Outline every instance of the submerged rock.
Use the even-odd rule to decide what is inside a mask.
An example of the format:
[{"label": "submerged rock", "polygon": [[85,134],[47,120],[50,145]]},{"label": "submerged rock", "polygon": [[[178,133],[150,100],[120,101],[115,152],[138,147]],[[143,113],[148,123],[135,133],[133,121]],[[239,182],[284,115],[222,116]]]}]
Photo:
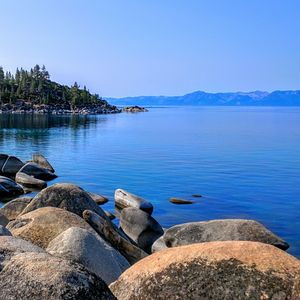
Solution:
[{"label": "submerged rock", "polygon": [[103,217],[109,220],[109,219],[104,212],[92,199],[87,192],[82,189],[74,184],[62,183],[58,183],[43,190],[36,195],[28,206],[24,210],[22,214],[24,214],[39,208],[48,206],[61,208],[76,214],[81,217],[84,210],[92,210]]},{"label": "submerged rock", "polygon": [[10,201],[11,202],[6,203],[1,209],[0,207],[0,214],[4,215],[9,221],[11,221],[15,219],[21,214],[25,207],[29,204],[32,199],[32,197],[21,197]]},{"label": "submerged rock", "polygon": [[192,204],[195,202],[191,200],[190,200],[175,198],[171,198],[168,200],[172,203],[177,204]]},{"label": "submerged rock", "polygon": [[0,197],[12,197],[20,195],[24,193],[24,191],[22,187],[11,179],[7,177],[1,176],[0,177]]},{"label": "submerged rock", "polygon": [[1,171],[4,175],[5,174],[9,176],[12,176],[16,174],[24,165],[24,164],[21,160],[14,156],[9,156],[3,165]]},{"label": "submerged rock", "polygon": [[108,198],[98,194],[90,192],[87,192],[91,198],[95,201],[96,204],[101,205],[102,205],[108,202]]},{"label": "submerged rock", "polygon": [[140,197],[130,193],[122,189],[117,189],[115,192],[115,202],[116,206],[122,209],[126,207],[134,207],[144,211],[151,215],[153,211],[153,206],[151,203]]},{"label": "submerged rock", "polygon": [[2,270],[0,270],[0,299],[7,299],[16,300],[23,299],[38,300],[42,299],[53,300],[63,300],[67,299],[86,300],[115,299],[106,285],[103,280],[94,274],[88,271],[79,264],[75,263],[52,256],[46,253],[22,253],[12,257]]},{"label": "submerged rock", "polygon": [[51,207],[44,207],[33,211],[26,214],[23,214],[13,221],[8,224],[7,227],[15,237],[19,237],[43,248],[47,248],[48,244],[55,238],[60,234],[66,230],[71,227],[77,227],[89,230],[93,232],[93,229],[81,218],[77,215],[68,211],[62,209]]},{"label": "submerged rock", "polygon": [[104,280],[108,284],[116,280],[130,265],[124,257],[117,251],[105,242],[100,236],[85,229],[75,227],[71,227],[62,233],[50,242],[46,250],[52,255],[71,260],[82,264],[88,270],[94,273]]},{"label": "submerged rock", "polygon": [[286,250],[289,246],[286,242],[274,234],[261,224],[253,220],[233,219],[226,219],[222,220],[216,220],[200,222],[194,222],[177,225],[167,229],[164,235],[164,241],[168,247],[174,247],[196,243],[215,241],[255,241],[270,244],[284,250]]},{"label": "submerged rock", "polygon": [[123,209],[121,213],[120,220],[120,225],[123,231],[135,242],[136,242],[138,246],[144,250],[149,253],[151,252],[151,247],[155,240],[164,234],[163,228],[161,226],[156,220],[147,213],[139,209],[131,207]]},{"label": "submerged rock", "polygon": [[16,175],[15,179],[17,183],[24,185],[26,187],[30,187],[40,189],[46,188],[47,184],[45,181],[38,179],[35,178],[31,175],[25,174],[27,173],[21,172],[19,171]]},{"label": "submerged rock", "polygon": [[275,247],[263,243],[251,242],[231,241],[229,242],[213,242],[197,244],[167,249],[154,254],[138,262],[122,274],[117,281],[110,285],[110,289],[117,298],[122,300],[137,299],[209,299],[213,300],[236,299],[300,299],[300,261]]},{"label": "submerged rock", "polygon": [[47,169],[48,170],[53,173],[55,172],[54,168],[52,166],[49,162],[42,154],[36,153],[32,155],[32,161],[37,164],[43,168]]},{"label": "submerged rock", "polygon": [[33,162],[28,162],[18,171],[21,173],[26,174],[33,177],[37,179],[46,181],[55,179],[57,176],[53,173],[48,170],[49,169],[44,168]]}]

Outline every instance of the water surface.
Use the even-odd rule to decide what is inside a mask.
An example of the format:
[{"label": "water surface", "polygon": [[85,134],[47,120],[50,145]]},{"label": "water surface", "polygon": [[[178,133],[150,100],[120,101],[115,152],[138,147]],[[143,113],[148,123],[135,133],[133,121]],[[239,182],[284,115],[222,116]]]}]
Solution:
[{"label": "water surface", "polygon": [[[73,182],[88,190],[109,196],[111,201],[104,206],[108,210],[113,210],[113,193],[116,188],[124,188],[151,201],[155,206],[154,217],[165,227],[184,222],[224,218],[246,218],[258,220],[291,244],[289,252],[300,257],[300,108],[209,107],[153,108],[147,113],[86,116],[0,115],[0,152],[18,156],[24,160],[28,160],[33,152],[43,153],[54,166],[59,176],[54,182]],[[196,193],[203,194],[203,198],[195,198],[196,203],[192,205],[177,206],[168,202],[169,197],[180,197],[192,200],[191,195]]]}]

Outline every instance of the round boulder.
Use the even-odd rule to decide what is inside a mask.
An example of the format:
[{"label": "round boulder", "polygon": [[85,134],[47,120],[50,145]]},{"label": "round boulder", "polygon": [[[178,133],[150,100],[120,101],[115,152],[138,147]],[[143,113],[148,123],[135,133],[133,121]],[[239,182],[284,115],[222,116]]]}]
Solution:
[{"label": "round boulder", "polygon": [[24,165],[24,164],[21,160],[14,156],[9,156],[3,165],[1,171],[4,174],[11,176],[15,175]]},{"label": "round boulder", "polygon": [[84,210],[91,210],[95,212],[102,217],[109,220],[105,213],[92,199],[88,194],[88,193],[76,185],[72,184],[64,183],[58,183],[43,190],[36,195],[28,206],[24,210],[22,214],[24,214],[39,208],[49,206],[54,207],[61,208],[74,213],[81,217]]},{"label": "round boulder", "polygon": [[23,194],[24,192],[23,188],[18,184],[13,181],[13,180],[9,178],[4,176],[0,176],[0,197],[8,197],[6,198],[18,196]]},{"label": "round boulder", "polygon": [[29,204],[32,199],[32,197],[22,197],[9,201],[11,202],[6,203],[1,209],[0,207],[0,214],[4,215],[9,221],[11,221],[17,218],[17,216],[21,214],[25,207]]},{"label": "round boulder", "polygon": [[122,189],[117,189],[115,192],[115,204],[118,208],[122,209],[128,207],[132,207],[137,208],[146,212],[151,215],[153,211],[153,205],[149,202],[142,198],[126,191]]},{"label": "round boulder", "polygon": [[300,299],[300,261],[294,257],[277,248],[267,244],[255,242],[227,241],[229,242],[215,242],[203,243],[167,249],[149,256],[138,262],[122,274],[117,281],[110,285],[110,289],[117,298],[122,300],[137,299],[201,299],[205,300],[244,299]]},{"label": "round boulder", "polygon": [[78,227],[92,231],[94,230],[81,218],[75,214],[62,209],[51,207],[45,207],[33,211],[29,213],[20,216],[15,220],[10,222],[7,227],[15,237],[19,237],[31,242],[43,248],[47,248],[48,244],[55,238],[64,231],[71,227]]},{"label": "round boulder", "polygon": [[33,177],[37,179],[44,180],[48,181],[49,180],[55,179],[57,176],[53,173],[37,164],[33,162],[28,162],[18,171],[21,173],[23,173]]},{"label": "round boulder", "polygon": [[215,241],[255,241],[273,245],[281,249],[286,250],[289,246],[286,242],[274,234],[261,224],[253,220],[233,219],[226,219],[222,220],[216,220],[200,222],[194,222],[177,225],[167,229],[164,235],[164,240],[168,248],[169,247],[173,247],[192,244],[195,243]]},{"label": "round boulder", "polygon": [[63,300],[67,299],[86,300],[115,299],[103,280],[94,274],[88,271],[82,266],[78,264],[52,256],[46,253],[23,253],[13,256],[10,260],[0,272],[0,299],[7,299],[16,300],[23,299],[38,300],[42,299],[53,300]]},{"label": "round boulder", "polygon": [[108,284],[116,280],[130,265],[124,257],[117,251],[109,245],[97,234],[81,228],[75,227],[71,227],[62,233],[50,242],[46,250],[48,252],[53,255],[80,263],[88,270],[94,273],[104,280]]},{"label": "round boulder", "polygon": [[47,169],[48,170],[53,173],[55,172],[54,168],[52,166],[49,162],[43,155],[38,153],[34,153],[32,156],[32,161],[37,164],[43,168]]},{"label": "round boulder", "polygon": [[164,234],[163,228],[161,226],[154,218],[147,213],[139,209],[131,207],[123,209],[121,213],[120,220],[120,226],[125,233],[127,235],[135,242],[136,242],[138,246],[144,250],[149,253],[151,252],[151,247],[155,240]]}]

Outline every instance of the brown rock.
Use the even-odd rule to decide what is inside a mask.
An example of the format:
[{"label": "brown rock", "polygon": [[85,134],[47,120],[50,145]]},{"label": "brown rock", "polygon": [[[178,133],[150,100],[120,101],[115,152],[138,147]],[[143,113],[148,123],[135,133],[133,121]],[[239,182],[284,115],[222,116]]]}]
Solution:
[{"label": "brown rock", "polygon": [[43,248],[47,248],[48,244],[56,237],[61,233],[71,227],[77,227],[93,231],[93,229],[81,218],[75,214],[62,209],[51,207],[45,207],[33,211],[29,213],[20,216],[15,220],[10,222],[7,227],[15,237],[19,237],[31,242]]},{"label": "brown rock", "polygon": [[122,274],[117,281],[110,285],[110,289],[118,299],[126,300],[133,299],[146,300],[155,299],[197,299],[226,300],[239,299],[243,300],[252,299],[300,299],[300,261],[279,249],[267,244],[252,242],[230,241],[226,242],[212,242],[167,249],[151,255],[138,262]]},{"label": "brown rock", "polygon": [[6,203],[1,209],[0,207],[0,214],[4,215],[9,221],[11,221],[17,218],[17,217],[24,209],[30,202],[32,199],[32,197],[21,197],[10,201],[11,202]]}]

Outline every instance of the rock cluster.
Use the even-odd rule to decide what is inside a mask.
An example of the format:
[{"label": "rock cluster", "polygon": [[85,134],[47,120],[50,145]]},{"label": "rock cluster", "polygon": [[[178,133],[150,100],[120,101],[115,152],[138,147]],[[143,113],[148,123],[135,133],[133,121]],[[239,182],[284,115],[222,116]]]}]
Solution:
[{"label": "rock cluster", "polygon": [[128,112],[132,113],[141,112],[148,112],[148,110],[146,108],[138,106],[126,106],[128,107],[124,107],[122,110],[122,112]]},{"label": "rock cluster", "polygon": [[90,115],[119,113],[122,111],[115,106],[107,104],[99,104],[83,105],[71,108],[70,105],[54,105],[36,104],[28,103],[21,101],[17,102],[19,103],[13,105],[11,104],[5,104],[1,105],[0,109],[0,113],[21,114],[50,114],[54,115],[75,114]]},{"label": "rock cluster", "polygon": [[0,199],[3,201],[7,199],[11,199],[16,196],[22,195],[25,191],[25,189],[36,189],[41,190],[47,186],[47,181],[54,179],[57,177],[53,168],[44,156],[40,154],[34,154],[31,161],[24,163],[18,158],[14,156],[10,156],[6,154],[0,154]]},{"label": "rock cluster", "polygon": [[[43,189],[33,198],[23,197],[13,200],[0,209],[0,299],[122,299],[210,299],[214,300],[249,299],[300,299],[300,260],[284,252],[289,246],[286,242],[256,221],[235,219],[216,220],[179,224],[165,230],[153,216],[153,205],[147,200],[119,188],[115,193],[115,205],[120,210],[118,226],[110,220],[112,215],[101,208],[98,204],[104,204],[109,199],[68,183],[59,183]],[[35,156],[27,169],[23,163],[26,172],[38,166],[53,174],[54,170],[43,157]],[[39,172],[35,171],[36,176],[40,178]]]}]

